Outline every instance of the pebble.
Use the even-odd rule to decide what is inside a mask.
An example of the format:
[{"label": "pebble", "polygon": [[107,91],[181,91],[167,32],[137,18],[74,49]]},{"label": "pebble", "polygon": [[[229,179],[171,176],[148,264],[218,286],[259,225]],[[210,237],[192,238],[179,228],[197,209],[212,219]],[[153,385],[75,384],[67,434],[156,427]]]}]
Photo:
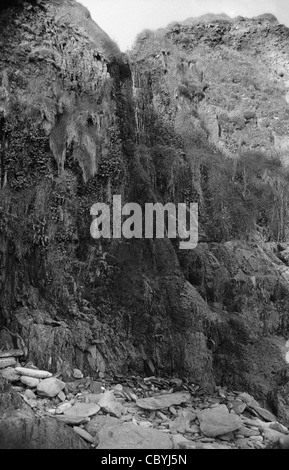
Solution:
[{"label": "pebble", "polygon": [[60,391],[57,396],[61,401],[65,401],[66,400],[66,396],[64,392],[62,391]]},{"label": "pebble", "polygon": [[67,403],[63,403],[56,408],[55,413],[58,414],[63,414],[64,412],[65,411],[71,408],[72,406],[73,405],[69,402],[65,402]]},{"label": "pebble", "polygon": [[251,436],[250,439],[254,441],[263,442],[263,437],[261,436]]},{"label": "pebble", "polygon": [[73,372],[73,377],[76,379],[82,379],[84,377],[82,372],[78,369],[74,369]]},{"label": "pebble", "polygon": [[94,439],[88,432],[81,428],[76,426],[74,426],[73,429],[76,433],[86,441],[92,444],[94,443]]}]

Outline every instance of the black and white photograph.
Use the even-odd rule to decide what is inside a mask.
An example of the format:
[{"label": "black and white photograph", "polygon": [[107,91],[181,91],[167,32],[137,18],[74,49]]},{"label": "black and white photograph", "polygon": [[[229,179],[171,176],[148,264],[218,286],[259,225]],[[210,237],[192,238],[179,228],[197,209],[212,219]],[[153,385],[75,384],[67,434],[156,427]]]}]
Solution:
[{"label": "black and white photograph", "polygon": [[95,465],[196,467],[194,450],[229,450],[233,451],[289,449],[289,2],[285,0],[0,0],[0,450],[87,450]]}]

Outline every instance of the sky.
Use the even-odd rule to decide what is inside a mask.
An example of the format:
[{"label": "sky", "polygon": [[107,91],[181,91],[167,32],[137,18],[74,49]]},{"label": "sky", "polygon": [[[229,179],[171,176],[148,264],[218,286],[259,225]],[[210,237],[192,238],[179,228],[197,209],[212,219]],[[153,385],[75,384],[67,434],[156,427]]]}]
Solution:
[{"label": "sky", "polygon": [[134,40],[138,33],[145,29],[155,29],[166,26],[173,21],[181,21],[187,18],[199,16],[206,13],[225,13],[230,16],[234,17],[239,15],[247,17],[256,16],[263,13],[271,13],[275,15],[279,22],[289,26],[289,0],[79,0],[82,4],[88,8],[94,21],[110,36],[112,40],[116,41],[122,51],[126,50],[132,46]]}]

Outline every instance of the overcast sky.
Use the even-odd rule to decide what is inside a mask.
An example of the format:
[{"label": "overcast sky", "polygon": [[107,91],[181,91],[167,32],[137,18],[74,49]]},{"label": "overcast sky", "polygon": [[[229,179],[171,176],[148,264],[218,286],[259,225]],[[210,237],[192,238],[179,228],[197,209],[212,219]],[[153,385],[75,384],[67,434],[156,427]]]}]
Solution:
[{"label": "overcast sky", "polygon": [[89,9],[94,20],[113,40],[117,42],[120,48],[124,51],[131,46],[137,34],[144,29],[155,29],[165,26],[171,22],[184,20],[189,17],[198,16],[207,13],[225,13],[231,16],[236,16],[240,15],[249,17],[265,13],[271,13],[275,15],[280,22],[289,26],[289,0],[81,0],[79,1]]}]

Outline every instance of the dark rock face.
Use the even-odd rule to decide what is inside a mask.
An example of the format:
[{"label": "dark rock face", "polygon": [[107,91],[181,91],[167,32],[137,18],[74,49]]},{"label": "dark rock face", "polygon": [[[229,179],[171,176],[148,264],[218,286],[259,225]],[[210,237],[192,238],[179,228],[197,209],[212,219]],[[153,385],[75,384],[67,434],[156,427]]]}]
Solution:
[{"label": "dark rock face", "polygon": [[[173,26],[155,34],[141,34],[128,60],[92,20],[86,9],[70,0],[15,5],[0,14],[0,290],[0,325],[12,332],[10,347],[28,347],[28,357],[40,368],[71,373],[75,367],[96,378],[99,372],[178,374],[211,389],[216,382],[247,389],[265,403],[269,392],[285,384],[284,344],[274,337],[287,335],[288,327],[288,267],[279,257],[279,242],[285,241],[289,231],[286,222],[288,194],[286,179],[275,160],[269,164],[262,153],[229,165],[222,154],[234,156],[238,150],[272,152],[286,164],[287,141],[284,136],[287,119],[285,79],[289,73],[285,60],[288,30],[267,17],[252,20],[219,18]],[[121,195],[124,202],[199,202],[201,244],[194,250],[179,250],[177,240],[108,239],[94,240],[90,235],[90,207],[97,202],[112,203],[112,195]],[[276,53],[276,63],[285,63],[284,69],[267,71],[272,51]],[[0,335],[0,347],[8,342],[6,329]],[[268,29],[268,58],[263,38]],[[35,429],[41,434],[42,424],[37,422]],[[265,100],[270,91],[272,104]]]},{"label": "dark rock face", "polygon": [[151,373],[173,372],[188,373],[205,384],[212,386],[211,352],[207,350],[203,319],[212,317],[202,298],[182,274],[175,251],[168,240],[106,240],[99,242],[92,239],[89,231],[91,222],[90,209],[95,202],[110,202],[113,194],[121,194],[124,201],[139,201],[147,195],[151,202],[155,197],[139,165],[135,150],[136,133],[131,72],[127,60],[107,37],[90,19],[86,10],[72,2],[54,1],[6,10],[1,14],[3,51],[1,58],[1,114],[1,281],[1,324],[18,333],[29,347],[29,359],[34,360],[39,367],[69,372],[73,365],[92,375],[108,370],[138,371],[143,374],[144,366]]}]

